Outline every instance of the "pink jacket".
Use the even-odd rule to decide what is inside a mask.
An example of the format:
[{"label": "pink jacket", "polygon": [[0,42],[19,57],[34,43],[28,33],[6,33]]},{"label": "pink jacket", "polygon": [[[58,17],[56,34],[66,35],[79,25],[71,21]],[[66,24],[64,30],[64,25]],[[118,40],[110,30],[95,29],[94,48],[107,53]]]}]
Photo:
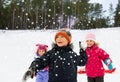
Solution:
[{"label": "pink jacket", "polygon": [[90,48],[86,48],[86,52],[88,57],[88,60],[85,68],[86,72],[86,75],[89,77],[93,77],[104,76],[104,68],[102,63],[102,59],[104,62],[108,57],[109,59],[109,54],[107,54],[104,50],[100,48],[96,45],[94,45]]}]

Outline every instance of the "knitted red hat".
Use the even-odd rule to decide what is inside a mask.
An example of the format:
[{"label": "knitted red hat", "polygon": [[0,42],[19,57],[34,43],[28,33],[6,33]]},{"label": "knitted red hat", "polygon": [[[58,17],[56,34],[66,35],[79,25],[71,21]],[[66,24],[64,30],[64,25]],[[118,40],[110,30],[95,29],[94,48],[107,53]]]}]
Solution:
[{"label": "knitted red hat", "polygon": [[39,50],[45,50],[46,53],[48,46],[49,45],[41,44],[36,44],[37,47],[38,45],[37,54]]},{"label": "knitted red hat", "polygon": [[69,43],[71,43],[71,33],[66,31],[58,31],[55,36],[55,40],[56,42],[56,38],[60,35],[64,36],[68,42]]}]

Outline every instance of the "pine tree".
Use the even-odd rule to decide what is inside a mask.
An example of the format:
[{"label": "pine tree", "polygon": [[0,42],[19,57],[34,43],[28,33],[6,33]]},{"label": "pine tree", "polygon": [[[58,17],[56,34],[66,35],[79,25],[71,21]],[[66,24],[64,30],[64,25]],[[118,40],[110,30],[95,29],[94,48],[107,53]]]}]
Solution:
[{"label": "pine tree", "polygon": [[115,21],[114,27],[115,25],[115,27],[119,27],[120,25],[120,0],[119,0],[117,6],[115,14],[115,20],[114,18]]}]

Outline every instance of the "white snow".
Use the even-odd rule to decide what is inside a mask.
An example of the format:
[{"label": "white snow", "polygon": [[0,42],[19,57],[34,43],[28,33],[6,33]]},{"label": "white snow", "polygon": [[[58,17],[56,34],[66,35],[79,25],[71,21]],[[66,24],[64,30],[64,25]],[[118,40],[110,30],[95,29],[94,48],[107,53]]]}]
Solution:
[{"label": "white snow", "polygon": [[[54,43],[54,36],[56,31],[50,30],[43,31],[39,30],[33,31],[35,30],[18,30],[20,31],[14,30],[10,30],[6,31],[4,30],[0,30],[0,81],[3,82],[22,82],[22,77],[24,73],[28,68],[35,54],[36,48],[35,44],[40,43],[46,44],[50,47],[48,48],[51,49],[51,45],[53,41]],[[111,58],[113,62],[114,67],[118,68],[117,69],[115,73],[111,74],[106,74],[105,77],[105,82],[116,82],[120,81],[119,74],[120,76],[120,64],[119,62],[120,58],[119,54],[120,56],[120,28],[109,28],[105,29],[101,29],[83,30],[71,30],[72,35],[72,39],[74,46],[74,51],[79,52],[79,48],[78,43],[80,41],[82,41],[83,46],[85,47],[85,38],[86,34],[91,33],[97,34],[96,35],[97,41],[99,44],[99,46],[109,53]],[[87,82],[87,78],[85,74],[79,75],[78,73],[78,82]],[[35,78],[34,79],[30,79],[26,82],[35,82]]]}]

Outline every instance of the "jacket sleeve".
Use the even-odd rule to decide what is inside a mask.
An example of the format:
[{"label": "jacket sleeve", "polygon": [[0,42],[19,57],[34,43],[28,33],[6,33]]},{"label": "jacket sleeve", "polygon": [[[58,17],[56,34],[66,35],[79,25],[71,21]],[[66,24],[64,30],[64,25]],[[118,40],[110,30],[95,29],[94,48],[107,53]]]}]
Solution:
[{"label": "jacket sleeve", "polygon": [[104,62],[106,59],[110,59],[109,54],[107,52],[100,48],[99,51],[99,56]]},{"label": "jacket sleeve", "polygon": [[112,61],[111,58],[110,58],[108,53],[102,49],[100,49],[99,52],[99,56],[103,61],[110,71],[111,70],[113,69]]},{"label": "jacket sleeve", "polygon": [[77,59],[78,65],[80,66],[84,66],[87,62],[87,56],[85,50],[80,50],[79,54],[80,54]]},{"label": "jacket sleeve", "polygon": [[47,53],[45,54],[39,58],[36,58],[31,64],[29,68],[32,68],[30,69],[34,68],[35,71],[40,70],[46,67],[47,65],[48,67],[49,62],[48,64],[49,60],[49,53]]}]

